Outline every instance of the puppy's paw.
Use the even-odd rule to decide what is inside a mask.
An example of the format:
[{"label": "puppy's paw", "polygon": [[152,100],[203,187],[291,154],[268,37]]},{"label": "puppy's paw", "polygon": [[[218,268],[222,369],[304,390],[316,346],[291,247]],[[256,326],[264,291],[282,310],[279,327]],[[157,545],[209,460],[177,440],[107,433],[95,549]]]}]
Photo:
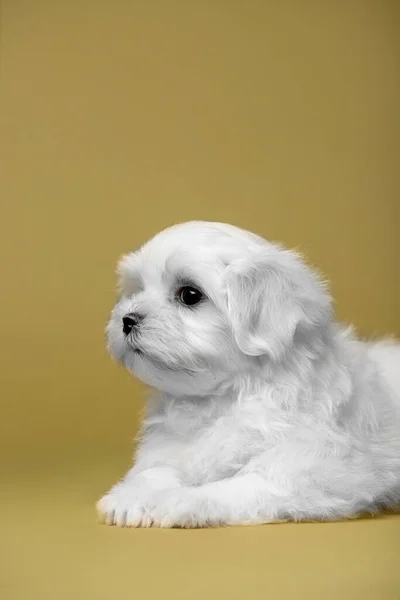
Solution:
[{"label": "puppy's paw", "polygon": [[178,527],[185,528],[212,527],[222,525],[224,520],[218,510],[206,499],[197,494],[195,489],[177,488],[177,489],[160,492],[154,497],[152,501],[153,505],[150,509],[150,516],[153,527],[170,528]]},{"label": "puppy's paw", "polygon": [[132,484],[122,482],[113,487],[110,491],[99,500],[96,506],[99,517],[101,521],[108,525],[115,525],[121,527],[148,527],[152,524],[149,515],[149,498],[148,493],[142,491]]}]

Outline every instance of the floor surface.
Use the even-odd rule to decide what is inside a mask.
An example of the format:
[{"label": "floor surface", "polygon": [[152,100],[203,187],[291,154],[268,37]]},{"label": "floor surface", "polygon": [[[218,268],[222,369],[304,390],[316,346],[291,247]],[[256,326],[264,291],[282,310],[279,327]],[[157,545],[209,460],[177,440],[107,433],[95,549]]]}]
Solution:
[{"label": "floor surface", "polygon": [[0,545],[0,595],[3,600],[63,599],[105,600],[118,598],[196,600],[213,598],[235,600],[249,599],[366,600],[400,600],[400,515],[390,515],[347,522],[320,524],[282,524],[209,530],[146,530],[120,529],[98,524],[94,508],[95,501],[122,473],[121,461],[110,462],[78,460],[57,469],[42,469],[39,474],[30,469],[19,477],[15,471],[3,482],[1,495],[3,524]]}]

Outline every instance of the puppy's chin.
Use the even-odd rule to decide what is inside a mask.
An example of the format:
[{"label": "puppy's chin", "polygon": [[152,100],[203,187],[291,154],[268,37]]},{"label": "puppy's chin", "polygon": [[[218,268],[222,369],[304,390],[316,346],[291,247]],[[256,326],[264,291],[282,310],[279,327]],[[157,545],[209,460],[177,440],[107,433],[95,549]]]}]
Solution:
[{"label": "puppy's chin", "polygon": [[216,393],[222,382],[220,379],[208,371],[202,371],[198,372],[189,369],[174,367],[164,364],[158,359],[146,354],[139,349],[129,349],[124,355],[121,361],[128,370],[141,381],[147,385],[165,393],[177,396],[206,396],[212,393]]}]

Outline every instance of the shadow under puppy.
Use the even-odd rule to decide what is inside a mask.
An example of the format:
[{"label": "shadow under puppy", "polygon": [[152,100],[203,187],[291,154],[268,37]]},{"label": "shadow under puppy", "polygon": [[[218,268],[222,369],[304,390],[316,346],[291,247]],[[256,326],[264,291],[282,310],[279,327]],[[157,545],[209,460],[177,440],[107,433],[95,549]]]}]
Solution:
[{"label": "shadow under puppy", "polygon": [[120,526],[193,527],[265,523],[281,520],[323,520],[343,518],[396,505],[400,500],[400,346],[394,342],[363,343],[332,320],[331,297],[321,279],[296,255],[253,234],[223,223],[191,222],[166,229],[138,250],[124,257],[119,264],[120,295],[107,328],[109,353],[155,391],[148,403],[133,469],[96,504],[103,521]]}]

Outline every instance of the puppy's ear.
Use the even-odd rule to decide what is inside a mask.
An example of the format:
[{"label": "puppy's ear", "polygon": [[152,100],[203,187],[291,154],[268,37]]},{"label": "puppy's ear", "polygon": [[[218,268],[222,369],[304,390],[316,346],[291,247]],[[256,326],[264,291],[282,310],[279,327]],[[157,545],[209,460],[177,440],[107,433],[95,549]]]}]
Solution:
[{"label": "puppy's ear", "polygon": [[244,354],[256,356],[267,355],[274,360],[280,360],[291,347],[296,332],[309,333],[329,321],[331,314],[331,299],[323,283],[313,271],[305,265],[297,255],[272,245],[259,251],[250,258],[233,263],[226,269],[226,310],[233,329],[236,343]]},{"label": "puppy's ear", "polygon": [[121,293],[123,292],[127,294],[134,293],[137,289],[140,283],[137,268],[137,252],[132,252],[122,256],[118,262],[116,270],[117,278],[117,290]]}]

